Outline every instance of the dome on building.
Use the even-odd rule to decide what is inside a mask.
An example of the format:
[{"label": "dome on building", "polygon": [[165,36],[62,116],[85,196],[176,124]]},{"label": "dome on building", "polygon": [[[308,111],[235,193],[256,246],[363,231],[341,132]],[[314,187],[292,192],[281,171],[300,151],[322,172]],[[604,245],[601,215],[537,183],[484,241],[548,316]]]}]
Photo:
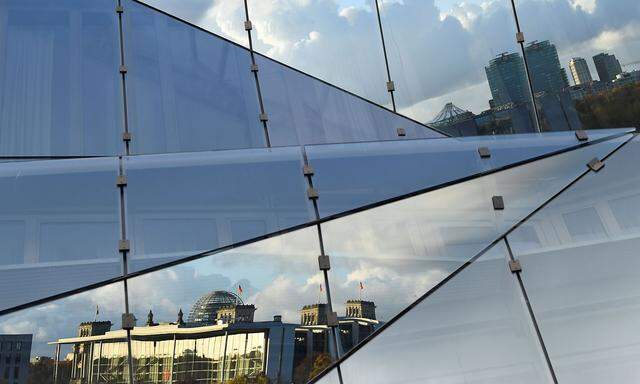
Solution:
[{"label": "dome on building", "polygon": [[199,298],[192,307],[187,318],[187,323],[208,324],[215,324],[218,310],[224,307],[243,304],[242,299],[231,292],[219,290],[208,293]]}]

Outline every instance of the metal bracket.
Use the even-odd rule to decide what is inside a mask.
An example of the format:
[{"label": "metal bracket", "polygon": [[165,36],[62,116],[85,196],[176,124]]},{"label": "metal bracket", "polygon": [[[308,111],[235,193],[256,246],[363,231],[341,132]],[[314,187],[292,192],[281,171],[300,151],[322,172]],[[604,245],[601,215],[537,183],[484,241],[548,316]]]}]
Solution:
[{"label": "metal bracket", "polygon": [[132,134],[129,132],[123,132],[122,137],[123,141],[131,141],[132,137]]},{"label": "metal bracket", "polygon": [[479,149],[478,147],[478,152],[481,158],[489,158],[491,157],[491,153],[489,148],[487,147],[480,147]]},{"label": "metal bracket", "polygon": [[126,176],[122,175],[118,175],[120,176],[117,176],[117,186],[119,187],[123,187],[127,185],[127,180]]},{"label": "metal bracket", "polygon": [[597,172],[603,168],[605,164],[597,158],[594,158],[587,164],[588,168],[595,172]]},{"label": "metal bracket", "polygon": [[390,92],[395,91],[395,85],[393,81],[389,81],[386,83],[387,89]]},{"label": "metal bracket", "polygon": [[127,330],[133,330],[136,324],[136,320],[137,320],[133,314],[129,313],[130,314],[124,313],[122,315],[122,329]]},{"label": "metal bracket", "polygon": [[327,312],[327,325],[330,327],[335,327],[339,325],[337,313],[332,311],[333,312]]},{"label": "metal bracket", "polygon": [[576,138],[580,141],[585,141],[589,139],[588,136],[587,132],[583,130],[579,130],[575,131],[575,133]]},{"label": "metal bracket", "polygon": [[252,22],[250,20],[246,20],[244,23],[244,27],[246,31],[248,31],[252,30]]},{"label": "metal bracket", "polygon": [[259,115],[260,121],[264,122],[267,122],[268,120],[268,115],[266,113],[262,113]]},{"label": "metal bracket", "polygon": [[319,269],[323,271],[330,270],[330,259],[328,255],[319,255],[318,258]]},{"label": "metal bracket", "polygon": [[517,43],[524,43],[525,41],[525,37],[523,32],[517,32],[516,35],[516,39]]},{"label": "metal bracket", "polygon": [[259,69],[257,64],[252,64],[251,67],[251,72],[258,72]]},{"label": "metal bracket", "polygon": [[495,210],[504,210],[505,206],[504,204],[504,200],[502,196],[493,196],[492,199],[493,206]]},{"label": "metal bracket", "polygon": [[520,261],[516,259],[517,260],[510,260],[509,263],[509,267],[511,272],[514,273],[518,273],[522,271],[522,267]]},{"label": "metal bracket", "polygon": [[119,68],[119,72],[122,74],[126,74],[127,72],[127,67],[125,65],[121,65]]},{"label": "metal bracket", "polygon": [[118,246],[120,252],[126,252],[130,251],[130,244],[128,240],[124,239],[125,240],[119,240]]},{"label": "metal bracket", "polygon": [[116,6],[116,11],[118,14],[122,14],[124,11],[123,7],[121,5],[117,5],[119,6]]},{"label": "metal bracket", "polygon": [[404,128],[397,128],[397,135],[400,137],[404,137],[406,136],[406,132]]},{"label": "metal bracket", "polygon": [[312,166],[308,165],[304,165],[303,168],[303,172],[304,176],[313,176],[314,174],[314,170]]},{"label": "metal bracket", "polygon": [[309,187],[307,190],[307,195],[309,199],[318,199],[319,197],[318,191],[314,188],[313,187]]}]

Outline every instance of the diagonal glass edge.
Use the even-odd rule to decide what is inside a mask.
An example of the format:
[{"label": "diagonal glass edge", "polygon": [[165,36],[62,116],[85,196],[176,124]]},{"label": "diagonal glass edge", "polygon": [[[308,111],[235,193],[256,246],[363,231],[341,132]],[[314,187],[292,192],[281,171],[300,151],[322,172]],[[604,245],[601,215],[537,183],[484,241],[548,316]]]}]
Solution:
[{"label": "diagonal glass edge", "polygon": [[[558,192],[554,194],[540,205],[500,235],[484,248],[461,265],[412,303],[401,311],[366,338],[334,362],[327,367],[313,379],[308,382],[308,384],[313,384],[317,382],[351,356],[388,328],[395,323],[406,314],[437,291],[449,281],[463,271],[504,239],[511,233],[563,193],[574,185],[591,171],[587,168]],[[613,149],[605,156],[600,160],[604,161],[613,155],[636,137],[638,134],[630,134],[629,138]]]},{"label": "diagonal glass edge", "polygon": [[[618,146],[601,160],[605,160],[637,135],[624,132],[615,135],[584,143],[536,158],[528,159],[523,162],[511,164],[507,166],[476,174],[472,176],[434,187],[390,199],[308,222],[221,247],[171,261],[121,276],[95,283],[12,307],[0,310],[0,317],[12,313],[94,289],[142,275],[210,256],[253,243],[331,221],[340,218],[419,195],[474,179],[492,174],[582,148],[629,135],[628,139]],[[487,251],[493,245],[517,228],[530,217],[589,172],[589,169],[585,167],[585,171],[577,178],[513,226],[488,246],[462,265],[443,280],[443,282],[447,281]],[[409,309],[416,305],[442,285],[441,282],[415,301],[412,305],[395,316],[375,333],[373,335],[377,334],[385,328],[387,324],[392,323]],[[354,352],[369,340],[365,338],[365,341],[354,348],[342,357],[340,361]]]},{"label": "diagonal glass edge", "polygon": [[[450,135],[438,129],[397,112],[375,102],[319,78],[310,74],[255,51],[253,53],[293,71],[299,73],[333,88],[341,91],[368,103],[378,107],[392,114],[406,119],[443,136],[444,137],[451,137]],[[199,30],[245,50],[249,53],[251,51],[242,45],[227,38],[205,29],[190,22],[146,3],[140,0],[131,0],[155,11],[172,18],[191,27]]]}]

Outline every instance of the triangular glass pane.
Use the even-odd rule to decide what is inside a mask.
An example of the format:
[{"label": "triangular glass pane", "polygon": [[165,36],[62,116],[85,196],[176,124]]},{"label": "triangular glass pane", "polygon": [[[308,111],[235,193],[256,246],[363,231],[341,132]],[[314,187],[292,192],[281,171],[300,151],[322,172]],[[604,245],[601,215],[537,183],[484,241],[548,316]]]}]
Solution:
[{"label": "triangular glass pane", "polygon": [[[324,217],[334,214],[453,181],[487,171],[581,145],[573,132],[555,132],[540,134],[524,134],[500,136],[487,136],[453,139],[392,141],[308,146],[306,149],[309,161],[315,172],[313,180],[321,195],[318,204],[320,215]],[[588,136],[591,141],[622,134],[628,130],[589,131]],[[481,157],[478,150],[483,147],[489,150],[490,157]]]},{"label": "triangular glass pane", "polygon": [[131,142],[132,152],[138,154],[262,147],[266,146],[264,131],[259,119],[260,112],[254,79],[250,71],[251,63],[249,52],[244,48],[160,12],[136,1],[124,0],[123,29],[127,74],[126,78],[129,126],[134,138]]},{"label": "triangular glass pane", "polygon": [[509,270],[507,261],[508,255],[504,242],[500,242],[389,326],[340,364],[343,382],[357,384],[378,384],[395,382],[412,383],[511,383],[529,384],[552,383],[546,364],[516,278]]},{"label": "triangular glass pane", "polygon": [[260,69],[260,81],[265,107],[269,115],[269,132],[272,145],[276,146],[384,140],[393,140],[398,138],[400,128],[408,138],[426,138],[443,137],[445,136],[423,125],[352,94],[259,55],[256,59]]},{"label": "triangular glass pane", "polygon": [[640,319],[640,285],[638,285],[640,237],[640,143],[636,138],[607,159],[600,172],[588,174],[522,225],[508,237],[514,256],[520,260],[523,269],[522,278],[559,382],[566,383],[636,383],[640,377],[640,335],[637,330]]},{"label": "triangular glass pane", "polygon": [[[331,256],[330,278],[333,306],[340,316],[364,316],[372,329],[381,321],[388,321],[463,264],[502,235],[587,170],[587,164],[592,158],[605,156],[621,144],[620,138],[585,147],[468,181],[329,221],[322,224],[325,251]],[[499,196],[503,199],[504,209],[494,210],[493,200]]]}]

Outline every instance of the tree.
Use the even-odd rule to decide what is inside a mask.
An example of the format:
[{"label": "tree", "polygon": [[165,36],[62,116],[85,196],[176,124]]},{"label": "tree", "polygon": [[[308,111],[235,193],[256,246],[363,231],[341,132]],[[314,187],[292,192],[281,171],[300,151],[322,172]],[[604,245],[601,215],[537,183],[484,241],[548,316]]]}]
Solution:
[{"label": "tree", "polygon": [[308,377],[309,381],[319,374],[327,367],[332,363],[331,357],[325,353],[321,353],[315,359],[311,370]]},{"label": "tree", "polygon": [[609,128],[624,127],[640,127],[640,84],[632,84],[595,95],[591,95],[583,99],[576,102],[576,110],[578,111],[580,119],[585,129]]}]

